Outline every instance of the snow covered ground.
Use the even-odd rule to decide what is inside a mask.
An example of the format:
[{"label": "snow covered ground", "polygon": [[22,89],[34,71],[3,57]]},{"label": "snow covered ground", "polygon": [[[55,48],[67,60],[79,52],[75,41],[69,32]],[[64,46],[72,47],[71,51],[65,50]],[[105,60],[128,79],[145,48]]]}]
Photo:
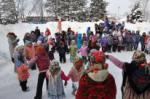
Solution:
[{"label": "snow covered ground", "polygon": [[[20,43],[18,44],[22,44],[22,39],[25,33],[35,29],[36,25],[37,26],[41,29],[40,30],[44,32],[47,27],[50,28],[50,29],[53,35],[56,32],[57,24],[58,23],[50,22],[46,24],[29,24],[21,23],[14,25],[5,25],[7,26],[0,25],[0,69],[0,99],[33,99],[33,98],[35,94],[37,82],[38,71],[30,71],[30,77],[28,81],[28,84],[30,88],[30,91],[28,92],[22,92],[19,86],[19,82],[18,82],[16,74],[13,71],[13,64],[11,63],[8,49],[8,45],[6,35],[9,31],[15,32],[18,36],[20,39]],[[114,77],[116,82],[117,88],[117,99],[121,99],[121,91],[120,89],[122,81],[122,71],[113,64],[108,60],[107,61],[108,65],[109,63],[109,71]],[[89,25],[94,32],[94,23],[90,23],[88,22],[84,23],[72,22],[63,22],[62,25],[62,29],[65,30],[69,27],[70,27],[74,30],[77,30],[74,32],[79,32],[81,33],[86,32],[86,29]],[[130,30],[138,29],[142,31],[149,31],[150,24],[146,23],[143,23],[139,24],[131,25],[133,24],[128,24],[127,23],[126,28],[132,29]],[[130,62],[133,52],[123,52],[119,53],[110,53],[123,61]],[[74,99],[74,96],[71,95],[72,88],[71,85],[71,81],[69,81],[67,86],[65,87],[66,97],[65,99]],[[69,55],[67,55],[67,63],[65,64],[60,64],[62,69],[64,70],[67,75],[69,71],[72,66],[72,65],[69,60]],[[43,94],[43,99],[47,99],[46,88],[45,84],[44,83]],[[58,60],[58,55],[59,54],[55,53],[55,59]],[[150,56],[147,56],[147,60],[150,60]]]}]

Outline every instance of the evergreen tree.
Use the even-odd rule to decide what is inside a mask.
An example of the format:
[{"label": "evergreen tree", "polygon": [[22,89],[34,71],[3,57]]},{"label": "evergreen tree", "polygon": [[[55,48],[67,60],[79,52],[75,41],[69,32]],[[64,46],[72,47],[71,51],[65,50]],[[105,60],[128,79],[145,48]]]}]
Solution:
[{"label": "evergreen tree", "polygon": [[143,16],[142,9],[140,7],[140,2],[137,2],[132,9],[131,12],[127,17],[127,21],[132,23],[141,22],[143,21]]},{"label": "evergreen tree", "polygon": [[63,18],[69,18],[69,19],[73,17],[76,18],[74,17],[79,17],[79,14],[80,16],[82,12],[83,14],[86,4],[86,0],[75,0],[77,1],[73,0],[47,0],[46,7],[45,5],[46,9],[46,10],[49,14],[57,16]]},{"label": "evergreen tree", "polygon": [[67,12],[68,7],[68,3],[67,5],[68,2],[65,2],[68,0],[47,0],[46,4],[45,5],[46,10],[49,14],[53,16],[57,16],[61,17],[65,15],[64,14]]},{"label": "evergreen tree", "polygon": [[14,0],[1,0],[0,5],[0,10],[1,8],[0,13],[1,16],[0,17],[1,23],[5,24],[12,23],[16,23],[18,20],[17,15],[18,17],[18,11],[17,13],[16,8]]},{"label": "evergreen tree", "polygon": [[83,15],[85,15],[85,11],[86,5],[87,0],[75,0],[77,1],[73,0],[70,0],[70,1],[69,5],[70,3],[69,8],[69,16],[76,19],[77,20],[82,20],[82,17],[86,17]]},{"label": "evergreen tree", "polygon": [[104,17],[106,13],[106,10],[107,2],[106,2],[103,0],[91,0],[90,9],[90,16],[91,18],[95,18],[99,19]]}]

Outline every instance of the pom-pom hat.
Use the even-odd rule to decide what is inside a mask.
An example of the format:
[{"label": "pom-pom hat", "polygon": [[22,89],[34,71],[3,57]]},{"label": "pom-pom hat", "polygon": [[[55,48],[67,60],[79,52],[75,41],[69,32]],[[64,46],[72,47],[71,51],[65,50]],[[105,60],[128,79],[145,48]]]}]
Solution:
[{"label": "pom-pom hat", "polygon": [[90,58],[92,63],[105,63],[106,56],[105,55],[102,51],[93,51],[91,54],[91,58]]}]

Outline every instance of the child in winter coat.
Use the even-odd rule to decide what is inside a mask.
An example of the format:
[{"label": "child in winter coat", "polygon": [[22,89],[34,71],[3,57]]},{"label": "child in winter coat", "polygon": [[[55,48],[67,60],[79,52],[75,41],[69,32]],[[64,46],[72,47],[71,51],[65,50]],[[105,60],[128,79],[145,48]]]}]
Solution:
[{"label": "child in winter coat", "polygon": [[24,46],[18,46],[15,48],[14,55],[14,61],[17,71],[19,81],[21,89],[23,90],[21,91],[27,92],[25,91],[29,91],[29,87],[27,87],[27,80],[29,77],[29,73],[27,65],[25,63],[24,59],[24,55],[23,50],[24,52]]},{"label": "child in winter coat", "polygon": [[48,86],[48,95],[49,99],[64,99],[65,95],[63,84],[63,81],[64,79],[66,84],[67,82],[67,78],[64,73],[61,69],[59,65],[59,62],[58,62],[54,60],[51,62],[51,67],[50,68],[47,72],[47,76],[49,81]]},{"label": "child in winter coat", "polygon": [[13,56],[14,50],[17,45],[19,41],[19,39],[17,39],[17,37],[15,33],[11,32],[10,31],[7,35],[9,47],[10,54],[12,62],[14,62],[14,60]]},{"label": "child in winter coat", "polygon": [[60,41],[60,43],[57,49],[59,54],[59,59],[61,63],[66,63],[66,55],[68,48],[67,43],[66,45],[65,41]]},{"label": "child in winter coat", "polygon": [[126,63],[122,62],[116,58],[114,56],[110,55],[108,57],[116,66],[122,69],[123,69],[123,81],[121,89],[122,91],[122,98],[125,99],[149,99],[150,97],[150,65],[147,63],[145,54],[143,52],[139,51],[135,51],[132,57],[132,59],[131,63]]},{"label": "child in winter coat", "polygon": [[69,72],[68,77],[68,81],[71,77],[72,83],[72,87],[73,89],[72,94],[75,95],[76,91],[78,88],[78,83],[80,79],[80,78],[84,72],[83,62],[81,58],[77,57],[76,57],[73,64],[74,65]]},{"label": "child in winter coat", "polygon": [[49,59],[52,61],[54,58],[54,50],[53,49],[55,45],[55,43],[51,37],[50,37],[47,42],[48,44],[48,49],[49,47],[48,53]]},{"label": "child in winter coat", "polygon": [[105,62],[106,57],[104,53],[99,51],[93,51],[91,54],[91,65],[87,71],[83,74],[81,78],[80,77],[79,85],[76,95],[76,99],[116,99],[116,86],[115,81],[113,76],[109,73],[107,68],[108,68],[107,64]]},{"label": "child in winter coat", "polygon": [[[35,53],[34,44],[33,44],[30,36],[29,35],[28,39],[25,39],[25,43],[24,52],[26,61],[31,61],[31,59],[35,58]],[[33,63],[31,67],[32,70],[36,70],[36,63]]]},{"label": "child in winter coat", "polygon": [[77,46],[74,39],[73,41],[72,39],[70,47],[70,61],[73,62],[75,57],[76,57],[77,53]]},{"label": "child in winter coat", "polygon": [[85,40],[84,42],[83,40],[83,45],[82,46],[79,50],[80,54],[81,52],[82,59],[85,65],[87,61],[88,51],[88,47]]},{"label": "child in winter coat", "polygon": [[46,36],[52,35],[51,34],[51,32],[49,28],[46,28],[45,35]]}]

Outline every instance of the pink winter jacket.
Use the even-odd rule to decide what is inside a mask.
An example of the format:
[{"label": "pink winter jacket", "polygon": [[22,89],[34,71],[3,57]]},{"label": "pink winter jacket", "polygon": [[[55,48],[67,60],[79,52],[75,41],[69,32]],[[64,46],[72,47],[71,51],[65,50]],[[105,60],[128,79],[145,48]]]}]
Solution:
[{"label": "pink winter jacket", "polygon": [[88,54],[87,53],[88,47],[86,46],[82,46],[79,50],[80,53],[81,51],[81,56],[87,56]]},{"label": "pink winter jacket", "polygon": [[77,71],[75,67],[73,66],[70,71],[68,75],[68,78],[71,78],[72,82],[77,82],[81,79],[80,78],[82,75],[84,71],[84,68],[81,68],[80,71]]}]

